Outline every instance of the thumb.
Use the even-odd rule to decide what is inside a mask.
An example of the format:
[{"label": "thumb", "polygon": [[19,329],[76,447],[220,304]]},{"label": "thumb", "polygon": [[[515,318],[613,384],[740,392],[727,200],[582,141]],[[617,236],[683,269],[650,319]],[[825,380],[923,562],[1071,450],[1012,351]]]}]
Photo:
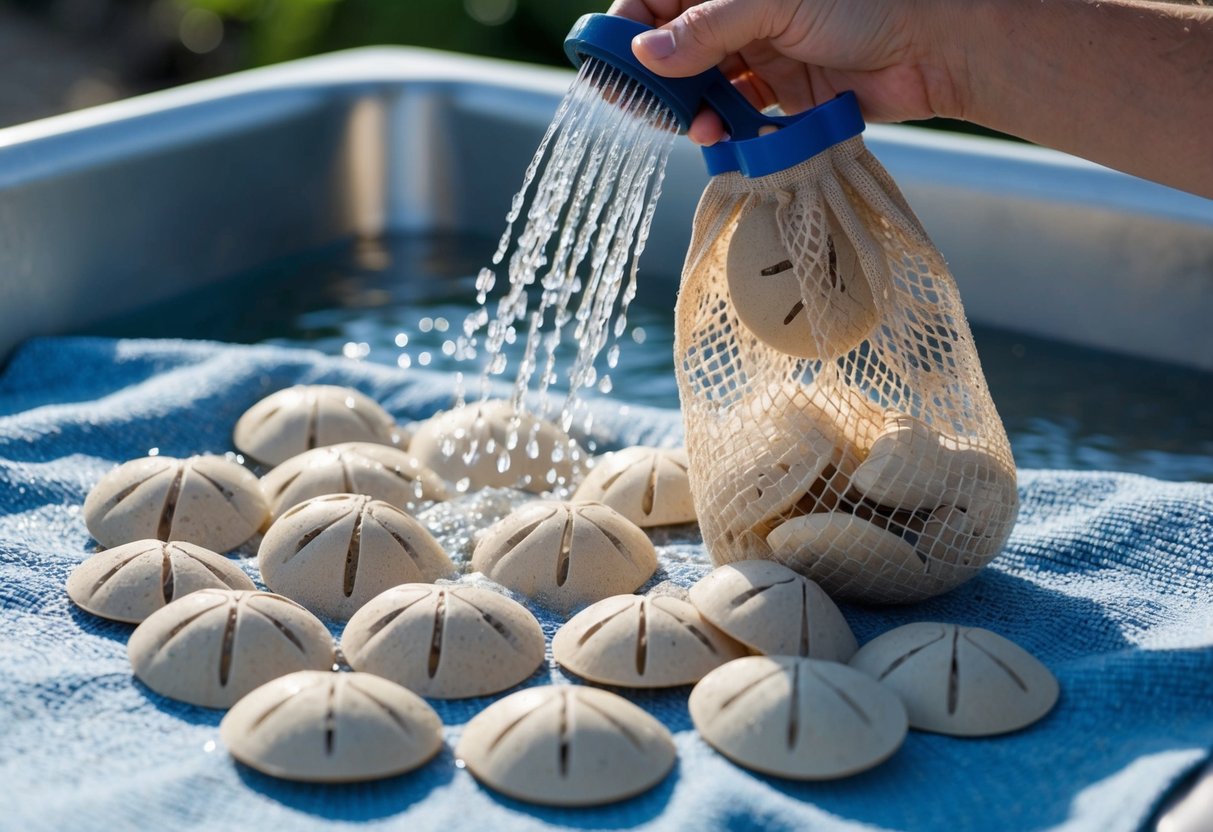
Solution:
[{"label": "thumb", "polygon": [[727,55],[735,52],[755,40],[766,38],[775,34],[771,23],[774,7],[782,5],[772,0],[708,0],[702,4],[691,7],[662,27],[639,34],[632,41],[633,54],[648,68],[658,74],[669,77],[683,77],[697,74],[719,63]]}]

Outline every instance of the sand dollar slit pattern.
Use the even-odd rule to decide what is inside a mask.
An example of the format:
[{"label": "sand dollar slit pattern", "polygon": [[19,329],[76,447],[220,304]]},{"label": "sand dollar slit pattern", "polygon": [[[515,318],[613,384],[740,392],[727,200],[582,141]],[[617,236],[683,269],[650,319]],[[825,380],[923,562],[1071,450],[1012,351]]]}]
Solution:
[{"label": "sand dollar slit pattern", "polygon": [[102,546],[111,547],[146,538],[187,541],[217,552],[225,552],[244,544],[269,522],[268,509],[255,476],[239,464],[217,456],[198,456],[182,459],[165,456],[151,456],[126,462],[104,475],[86,497],[82,513],[88,530]]},{"label": "sand dollar slit pattern", "polygon": [[320,620],[298,604],[286,598],[266,592],[205,589],[186,596],[153,613],[134,630],[128,643],[128,654],[135,675],[153,691],[170,698],[209,708],[227,708],[258,686],[274,678],[300,670],[331,670],[335,657],[332,637]]},{"label": "sand dollar slit pattern", "polygon": [[178,599],[201,589],[256,590],[254,583],[235,563],[214,552],[186,542],[146,539],[129,543],[96,554],[74,569],[67,581],[67,593],[76,605],[90,613],[109,619],[131,623],[140,623],[155,611]]},{"label": "sand dollar slit pattern", "polygon": [[232,755],[241,762],[270,776],[299,781],[325,783],[356,782],[383,778],[413,770],[431,759],[442,747],[441,720],[431,707],[418,695],[394,683],[369,674],[322,671],[298,671],[265,683],[237,702],[220,722],[220,736]]},{"label": "sand dollar slit pattern", "polygon": [[341,649],[352,668],[387,678],[427,697],[447,699],[489,695],[506,689],[527,679],[543,662],[545,643],[539,623],[523,606],[499,593],[473,586],[410,583],[387,590],[358,611],[349,621],[342,636]]}]

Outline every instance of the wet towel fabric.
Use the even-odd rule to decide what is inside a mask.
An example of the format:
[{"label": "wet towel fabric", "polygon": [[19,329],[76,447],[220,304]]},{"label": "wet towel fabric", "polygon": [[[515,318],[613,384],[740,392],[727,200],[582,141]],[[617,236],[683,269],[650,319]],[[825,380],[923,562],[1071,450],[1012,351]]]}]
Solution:
[{"label": "wet towel fabric", "polygon": [[[1106,473],[1021,471],[1022,513],[1006,551],[976,579],[939,598],[904,608],[843,608],[861,643],[894,626],[915,620],[941,620],[989,628],[1021,644],[1057,673],[1063,694],[1053,713],[1032,728],[1001,738],[967,740],[915,733],[891,760],[872,771],[840,781],[808,785],[758,775],[733,767],[698,738],[687,715],[686,690],[626,694],[673,731],[680,759],[672,775],[651,792],[615,806],[589,810],[542,809],[494,796],[455,765],[451,751],[463,725],[492,699],[432,703],[447,725],[445,751],[416,773],[362,786],[323,787],[278,782],[232,763],[218,740],[219,713],[163,699],[132,679],[124,648],[131,627],[101,620],[73,608],[63,591],[66,576],[93,548],[79,510],[87,490],[114,464],[156,449],[168,455],[229,451],[231,427],[242,411],[272,390],[296,383],[351,384],[380,401],[402,422],[423,418],[451,401],[450,376],[364,365],[301,351],[182,342],[44,338],[23,345],[0,378],[0,830],[279,829],[541,830],[545,829],[760,830],[1128,830],[1138,828],[1174,781],[1209,757],[1213,729],[1213,487]],[[681,430],[678,412],[601,403],[596,428],[610,444],[677,443]],[[664,541],[658,579],[689,585],[710,568],[703,548],[692,539]],[[574,683],[548,662],[527,684]],[[549,639],[560,620],[535,606]]]}]

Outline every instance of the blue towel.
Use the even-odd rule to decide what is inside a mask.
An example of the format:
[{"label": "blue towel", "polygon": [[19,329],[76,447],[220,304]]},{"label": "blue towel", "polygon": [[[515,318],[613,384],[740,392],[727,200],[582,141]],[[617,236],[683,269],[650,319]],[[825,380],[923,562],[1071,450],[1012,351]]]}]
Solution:
[{"label": "blue towel", "polygon": [[[1062,697],[1050,716],[1025,731],[998,738],[960,739],[912,732],[896,756],[872,771],[840,781],[805,784],[755,774],[732,766],[698,738],[687,715],[686,690],[624,694],[662,720],[674,733],[680,762],[656,789],[619,805],[590,810],[543,809],[496,796],[455,765],[451,751],[463,725],[492,698],[432,703],[446,723],[446,750],[417,772],[377,783],[331,787],[285,783],[233,764],[217,737],[221,713],[162,699],[132,679],[124,648],[132,627],[99,619],[74,608],[63,591],[66,576],[94,547],[80,516],[87,490],[113,465],[155,449],[173,456],[230,450],[230,429],[243,410],[271,391],[295,383],[348,383],[379,400],[402,421],[419,419],[450,403],[451,379],[441,374],[366,365],[303,351],[184,342],[44,339],[27,342],[10,361],[0,381],[0,827],[13,830],[242,829],[390,828],[415,830],[682,829],[1128,830],[1138,828],[1174,781],[1209,757],[1213,731],[1213,485],[1168,483],[1114,473],[1021,471],[1022,514],[1007,550],[977,578],[943,597],[905,608],[843,608],[861,642],[904,622],[933,619],[985,627],[1016,641],[1041,659],[1061,680]],[[681,429],[677,412],[601,403],[597,425],[607,443],[676,443]],[[663,579],[687,585],[710,569],[703,546],[676,540],[660,547]],[[527,684],[571,683],[550,661]],[[535,607],[549,638],[559,621]]]}]

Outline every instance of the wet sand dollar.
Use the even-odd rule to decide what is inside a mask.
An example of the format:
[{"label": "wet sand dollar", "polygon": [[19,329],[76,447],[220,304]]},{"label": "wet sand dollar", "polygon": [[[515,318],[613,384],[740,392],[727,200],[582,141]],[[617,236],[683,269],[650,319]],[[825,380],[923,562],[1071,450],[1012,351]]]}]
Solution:
[{"label": "wet sand dollar", "polygon": [[518,800],[557,806],[592,806],[618,801],[642,793],[663,780],[674,764],[676,753],[669,731],[649,714],[616,694],[590,687],[563,685],[532,688],[514,693],[487,708],[468,723],[454,753],[481,783]]},{"label": "wet sand dollar", "polygon": [[234,705],[220,723],[220,736],[234,758],[247,765],[273,777],[309,782],[353,782],[383,778],[413,770],[432,758],[442,746],[441,720],[431,707],[414,693],[394,683],[369,674],[322,671],[301,671],[274,679],[254,690]]},{"label": "wet sand dollar", "polygon": [[419,522],[399,508],[363,495],[335,494],[314,498],[298,505],[280,517],[265,534],[258,551],[258,563],[266,586],[301,603],[316,614],[344,620],[382,591],[402,583],[437,580],[456,571],[443,548]]},{"label": "wet sand dollar", "polygon": [[971,571],[958,575],[951,570],[931,570],[931,563],[904,538],[875,523],[846,512],[839,511],[809,514],[789,520],[772,531],[767,538],[775,559],[814,580],[832,597],[871,603],[901,603],[929,597],[949,589],[970,576]]},{"label": "wet sand dollar", "polygon": [[261,479],[261,485],[274,519],[293,506],[311,498],[334,493],[362,494],[410,510],[423,501],[439,501],[449,498],[447,488],[440,478],[408,453],[386,445],[363,442],[351,442],[310,450],[284,461]]},{"label": "wet sand dollar", "polygon": [[341,648],[351,667],[389,679],[423,696],[446,699],[489,695],[506,689],[527,679],[543,661],[545,649],[544,635],[536,618],[520,604],[496,592],[476,587],[411,583],[389,589],[369,602],[351,618],[342,636]]},{"label": "wet sand dollar", "polygon": [[601,457],[574,494],[575,500],[603,502],[642,528],[691,522],[696,518],[687,472],[688,462],[685,450],[634,446]]},{"label": "wet sand dollar", "polygon": [[739,319],[755,336],[780,352],[804,358],[827,358],[843,355],[861,344],[879,320],[870,284],[856,250],[827,208],[820,222],[825,226],[819,238],[824,250],[799,261],[784,246],[776,202],[763,202],[750,209],[741,219],[729,242],[726,270],[730,301]]},{"label": "wet sand dollar", "polygon": [[704,617],[729,636],[753,650],[764,654],[806,657],[843,662],[847,661],[858,648],[856,639],[838,607],[815,582],[780,564],[765,560],[747,560],[725,565],[714,570],[690,588],[690,600]]},{"label": "wet sand dollar", "polygon": [[111,547],[142,539],[184,540],[217,552],[226,552],[246,542],[268,522],[268,510],[256,477],[241,465],[218,456],[197,456],[182,460],[165,456],[153,456],[130,461],[107,473],[88,494],[83,507],[83,515],[88,530],[102,546]]},{"label": "wet sand dollar", "polygon": [[154,691],[170,698],[209,708],[228,708],[249,692],[272,679],[300,670],[330,670],[335,658],[333,640],[324,625],[306,609],[286,598],[266,592],[205,589],[186,596],[153,613],[133,631],[128,644],[128,654],[136,677]]},{"label": "wet sand dollar", "polygon": [[202,589],[256,590],[254,583],[237,565],[217,553],[186,542],[166,542],[145,538],[95,554],[75,568],[67,580],[67,592],[75,604],[90,613],[109,619],[132,623],[140,623],[152,613],[179,598]]},{"label": "wet sand dollar", "polygon": [[392,445],[397,428],[391,416],[373,399],[352,388],[327,385],[299,385],[275,392],[255,404],[240,417],[234,429],[233,442],[239,450],[256,460],[269,465],[276,465],[307,450],[347,442],[369,442]]},{"label": "wet sand dollar", "polygon": [[645,532],[610,507],[597,503],[538,501],[523,506],[493,525],[477,542],[473,555],[473,567],[498,583],[559,610],[568,610],[608,596],[633,592],[656,571],[656,550]]},{"label": "wet sand dollar", "polygon": [[843,777],[871,768],[888,758],[899,748],[907,732],[907,713],[896,695],[864,674],[838,663],[806,658],[753,656],[739,659],[710,672],[692,691],[688,703],[693,722],[704,739],[726,757],[747,768],[787,778],[814,780]]},{"label": "wet sand dollar", "polygon": [[567,670],[596,683],[639,688],[653,688],[692,684],[716,667],[747,654],[745,649],[707,622],[690,603],[668,596],[648,597],[632,595],[620,595],[601,600],[577,614],[558,630],[552,644],[554,658]]},{"label": "wet sand dollar", "polygon": [[509,401],[493,400],[464,406],[440,413],[419,425],[409,447],[418,460],[461,491],[495,487],[514,487],[533,493],[543,493],[559,488],[570,488],[579,474],[583,455],[579,446],[554,424],[527,414],[516,415]]},{"label": "wet sand dollar", "polygon": [[852,659],[849,665],[873,677],[897,693],[905,705],[912,728],[957,736],[984,736],[1014,731],[1037,721],[1050,711],[1060,694],[1057,680],[1043,664],[1016,644],[988,630],[940,623],[920,622],[897,627],[865,644]]}]

